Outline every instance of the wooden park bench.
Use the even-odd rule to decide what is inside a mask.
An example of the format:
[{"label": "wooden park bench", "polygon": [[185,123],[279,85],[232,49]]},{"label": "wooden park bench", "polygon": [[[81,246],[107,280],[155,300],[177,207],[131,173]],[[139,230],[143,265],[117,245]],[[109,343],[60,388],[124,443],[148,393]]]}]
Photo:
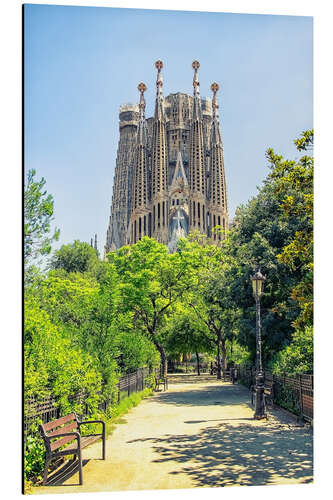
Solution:
[{"label": "wooden park bench", "polygon": [[[102,439],[102,459],[105,460],[105,422],[101,420],[86,421],[80,422],[75,413],[71,413],[56,420],[40,425],[40,431],[43,438],[46,449],[46,459],[43,480],[43,485],[47,484],[48,467],[51,461],[56,458],[68,455],[74,455],[74,459],[78,456],[79,470],[79,484],[83,485],[82,468],[82,449],[88,446],[99,439]],[[80,432],[81,426],[94,423],[102,423],[102,434],[93,434],[82,436]],[[62,447],[67,444],[65,448]]]},{"label": "wooden park bench", "polygon": [[155,390],[158,391],[159,391],[160,384],[161,385],[163,385],[163,389],[165,392],[168,388],[168,378],[160,375],[159,376],[155,376]]}]

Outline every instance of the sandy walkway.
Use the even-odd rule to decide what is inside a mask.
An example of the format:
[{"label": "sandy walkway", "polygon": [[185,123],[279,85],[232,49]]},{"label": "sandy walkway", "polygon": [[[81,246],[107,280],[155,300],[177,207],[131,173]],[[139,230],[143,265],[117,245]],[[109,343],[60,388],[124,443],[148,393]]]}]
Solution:
[{"label": "sandy walkway", "polygon": [[168,392],[161,392],[145,400],[124,417],[124,425],[119,424],[107,442],[107,460],[92,460],[101,456],[101,442],[97,443],[82,452],[85,462],[83,470],[84,486],[78,486],[78,474],[72,471],[61,485],[34,488],[34,494],[67,493],[97,491],[142,490],[242,485],[307,483],[312,481],[312,431],[307,427],[295,427],[295,420],[276,410],[270,412],[268,421],[256,421],[252,420],[253,410],[249,404],[249,392],[242,386],[210,381],[197,384],[170,384]]}]

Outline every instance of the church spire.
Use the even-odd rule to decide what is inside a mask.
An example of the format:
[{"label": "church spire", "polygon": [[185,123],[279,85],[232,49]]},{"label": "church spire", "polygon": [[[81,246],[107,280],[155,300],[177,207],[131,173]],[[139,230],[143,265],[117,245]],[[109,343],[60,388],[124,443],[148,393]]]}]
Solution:
[{"label": "church spire", "polygon": [[156,89],[155,113],[155,119],[163,119],[164,115],[163,110],[163,80],[162,73],[161,71],[163,67],[163,63],[160,59],[155,62],[155,66],[157,70]]},{"label": "church spire", "polygon": [[193,84],[194,90],[192,122],[190,132],[190,147],[189,170],[189,175],[191,195],[190,200],[190,230],[206,231],[206,179],[205,156],[203,134],[203,127],[201,107],[201,101],[199,88],[200,84],[198,76],[198,70],[201,64],[197,61],[193,61],[192,66],[194,70]]},{"label": "church spire", "polygon": [[[222,227],[225,232],[228,228],[227,200],[224,164],[223,147],[219,122],[219,107],[217,99],[217,93],[219,89],[219,85],[215,82],[210,86],[213,93],[212,104],[213,116],[211,129],[210,148],[210,166],[209,189],[208,195],[209,199],[210,229],[218,225]],[[214,240],[221,239],[221,235],[214,234],[213,236]]]},{"label": "church spire", "polygon": [[194,88],[193,92],[194,96],[193,109],[193,120],[202,118],[201,113],[201,109],[200,88],[200,83],[198,75],[198,70],[200,66],[200,65],[199,61],[195,60],[192,64],[192,68],[194,69],[193,84],[193,88]]},{"label": "church spire", "polygon": [[219,107],[217,99],[217,93],[219,89],[219,85],[215,82],[214,81],[211,85],[211,89],[213,93],[212,104],[213,117],[212,124],[211,135],[211,139],[212,143],[221,143],[222,145],[222,141],[220,133],[219,120]]},{"label": "church spire", "polygon": [[147,89],[146,84],[142,82],[138,84],[138,89],[140,93],[139,112],[138,136],[138,142],[144,143],[146,138],[145,135],[146,130],[145,111],[146,104],[145,102],[144,93]]},{"label": "church spire", "polygon": [[130,239],[132,243],[135,243],[145,235],[149,235],[148,224],[148,212],[147,208],[148,202],[148,176],[147,153],[147,129],[145,115],[145,105],[144,93],[148,87],[142,82],[137,86],[140,93],[139,110],[139,117],[137,137],[134,156],[134,163],[133,174],[131,216],[130,222],[131,228],[131,235]]},{"label": "church spire", "polygon": [[193,84],[194,90],[194,95],[196,95],[200,96],[200,90],[199,88],[200,84],[198,76],[198,70],[200,66],[200,65],[199,61],[195,60],[192,64],[192,67],[194,70]]},{"label": "church spire", "polygon": [[217,92],[219,89],[219,85],[215,82],[214,81],[211,85],[211,89],[213,93],[212,103],[213,113],[213,120],[218,119],[218,108],[219,108],[217,100]]},{"label": "church spire", "polygon": [[152,234],[159,242],[167,243],[168,237],[168,186],[167,181],[168,177],[167,164],[167,144],[166,127],[164,110],[163,83],[162,75],[161,71],[163,67],[163,61],[159,60],[154,63],[157,70],[155,111],[153,124],[152,137],[152,213]]}]

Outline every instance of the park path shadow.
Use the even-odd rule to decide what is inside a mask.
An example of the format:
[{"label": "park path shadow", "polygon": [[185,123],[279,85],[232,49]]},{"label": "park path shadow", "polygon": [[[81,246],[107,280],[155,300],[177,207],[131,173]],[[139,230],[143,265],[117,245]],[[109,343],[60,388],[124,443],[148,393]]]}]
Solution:
[{"label": "park path shadow", "polygon": [[[79,481],[75,482],[71,482],[70,484],[64,484],[65,482],[79,472],[78,459],[74,460],[70,460],[66,461],[57,468],[54,472],[50,473],[48,477],[47,486],[79,486]],[[87,459],[83,459],[82,461],[83,475],[84,473],[84,467],[91,461]]]},{"label": "park path shadow", "polygon": [[253,426],[242,422],[238,425],[225,423],[206,428],[195,434],[184,434],[178,435],[166,434],[163,439],[151,438],[142,439],[142,441],[151,441],[154,450],[159,457],[154,460],[155,463],[169,462],[183,465],[176,467],[170,474],[185,474],[191,476],[194,486],[201,487],[205,486],[218,487],[237,485],[266,485],[283,483],[291,482],[307,483],[312,481],[312,438],[308,429],[291,427],[280,425],[270,426],[265,423]]},{"label": "park path shadow", "polygon": [[184,374],[168,374],[168,378],[169,384],[184,384],[207,383],[211,383],[218,382],[217,379],[216,375],[204,374],[199,375],[192,373],[186,373]]},{"label": "park path shadow", "polygon": [[201,406],[222,405],[220,406],[230,405],[249,404],[250,400],[250,395],[249,390],[240,385],[225,384],[202,387],[199,389],[194,389],[186,388],[186,391],[178,391],[170,389],[168,392],[159,393],[154,395],[154,399],[157,403],[168,404],[176,406]]}]

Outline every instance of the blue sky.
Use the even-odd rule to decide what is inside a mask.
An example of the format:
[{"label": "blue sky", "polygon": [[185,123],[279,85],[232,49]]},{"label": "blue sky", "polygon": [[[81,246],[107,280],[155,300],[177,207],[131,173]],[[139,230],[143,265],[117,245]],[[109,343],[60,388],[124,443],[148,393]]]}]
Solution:
[{"label": "blue sky", "polygon": [[164,63],[164,95],[176,91],[192,93],[192,61],[197,58],[201,64],[199,75],[202,96],[211,96],[210,85],[214,80],[219,83],[220,118],[224,144],[226,174],[230,217],[234,215],[235,208],[252,197],[268,172],[265,151],[270,146],[290,158],[297,156],[292,140],[303,131],[313,126],[313,89],[312,18],[306,17],[163,11],[42,5],[26,5],[25,10],[25,168],[36,168],[38,176],[47,178],[47,191],[53,194],[55,202],[55,221],[62,233],[56,247],[77,239],[88,241],[97,232],[99,250],[103,254],[112,194],[112,187],[118,140],[118,113],[120,104],[138,101],[137,83],[146,82],[147,117],[153,113],[155,86],[155,59],[162,59]]}]

